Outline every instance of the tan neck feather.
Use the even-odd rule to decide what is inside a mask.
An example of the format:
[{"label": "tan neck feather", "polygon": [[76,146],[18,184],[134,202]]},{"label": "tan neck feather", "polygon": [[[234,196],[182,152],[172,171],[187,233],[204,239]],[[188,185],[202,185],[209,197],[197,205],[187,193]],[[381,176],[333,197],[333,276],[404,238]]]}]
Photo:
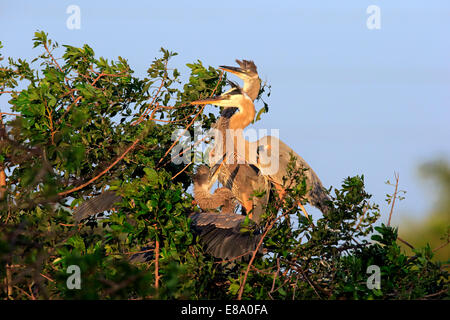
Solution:
[{"label": "tan neck feather", "polygon": [[231,129],[243,129],[247,127],[254,119],[256,113],[255,111],[254,104],[248,99],[244,99],[243,103],[239,107],[239,112],[232,116],[230,120],[229,127]]},{"label": "tan neck feather", "polygon": [[244,86],[243,89],[252,101],[254,101],[257,97],[258,96],[261,84],[259,78],[254,78],[256,79],[251,79],[247,81],[244,82]]}]

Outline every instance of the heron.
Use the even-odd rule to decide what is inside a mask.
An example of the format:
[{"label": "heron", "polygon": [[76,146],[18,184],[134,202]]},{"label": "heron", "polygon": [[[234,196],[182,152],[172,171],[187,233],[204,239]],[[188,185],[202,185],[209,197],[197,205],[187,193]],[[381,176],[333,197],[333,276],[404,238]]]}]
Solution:
[{"label": "heron", "polygon": [[[240,164],[223,161],[214,172],[211,176],[211,185],[217,180],[223,185],[232,190],[233,194],[242,206],[246,214],[253,220],[258,223],[261,219],[265,206],[268,202],[270,187],[267,180],[260,174],[258,169],[253,165],[244,163]],[[227,138],[227,130],[243,129],[253,121],[254,117],[254,113],[238,120],[240,121],[231,121],[231,117],[239,117],[239,111],[236,115],[237,108],[227,108],[222,111],[221,116],[214,127],[220,135],[220,139],[216,139],[214,147],[211,153],[216,153],[218,149],[223,150],[218,154],[223,157],[223,151],[225,147],[224,143]],[[216,164],[216,160],[210,156],[210,163]],[[260,196],[253,196],[256,191],[260,192]],[[230,82],[233,88],[237,87],[235,83]]]},{"label": "heron", "polygon": [[[253,165],[222,162],[210,177],[210,187],[218,179],[220,183],[230,189],[256,227],[249,233],[241,233],[241,227],[245,220],[245,216],[233,214],[197,213],[191,215],[194,229],[198,232],[207,252],[217,258],[226,259],[248,259],[255,249],[262,236],[258,227],[269,199],[270,187],[266,178],[260,174],[258,169]],[[238,108],[230,108],[223,109],[220,117],[214,126],[218,131],[220,137],[219,141],[215,140],[215,144],[210,154],[210,163],[214,163],[211,156],[219,147],[222,151],[227,137],[226,133],[228,129],[236,130],[245,128],[254,121],[255,110],[250,108],[244,113]],[[235,60],[241,67],[219,66],[224,70],[235,74],[244,81],[244,90],[253,101],[257,98],[260,88],[260,81],[254,61],[245,60]],[[233,82],[229,81],[232,87],[226,94],[233,94],[239,86]],[[262,191],[262,196],[252,196],[255,191]],[[262,254],[262,246],[257,252]]]},{"label": "heron", "polygon": [[205,165],[200,165],[197,169],[197,173],[193,176],[194,192],[194,197],[195,201],[199,206],[203,210],[208,210],[215,209],[221,206],[221,212],[228,214],[234,213],[234,196],[232,192],[229,188],[224,187],[218,188],[214,191],[214,195],[210,193],[210,179],[209,181],[210,169]]},{"label": "heron", "polygon": [[[235,152],[239,152],[239,155],[244,158],[247,163],[254,165],[259,169],[262,175],[266,177],[273,184],[281,198],[283,197],[286,192],[283,179],[287,174],[288,166],[292,156],[295,158],[296,166],[305,170],[306,183],[308,190],[304,196],[308,202],[322,211],[322,213],[327,214],[328,208],[329,197],[320,179],[307,162],[291,148],[279,139],[273,136],[266,136],[254,142],[250,142],[243,137],[242,131],[236,131],[239,133],[235,135],[238,144],[234,144]],[[255,108],[252,100],[241,87],[234,87],[221,95],[201,100],[190,102],[193,104],[212,104],[226,108],[232,108],[237,107],[239,111],[234,114],[229,120],[231,129],[239,129],[246,124],[245,120],[255,114]],[[273,163],[263,163],[257,155],[261,153],[270,158],[272,153],[276,155],[274,159],[279,168],[275,171],[271,170]],[[301,203],[299,204],[306,217],[309,218],[308,214]]]},{"label": "heron", "polygon": [[[264,208],[267,204],[269,199],[270,187],[267,180],[259,174],[259,170],[253,165],[245,164],[231,164],[223,161],[217,168],[212,176],[212,181],[218,179],[221,184],[230,188],[235,196],[241,204],[245,212],[249,215],[251,219],[258,223],[261,219]],[[232,73],[242,79],[244,83],[243,90],[253,102],[257,97],[260,89],[261,83],[255,63],[250,60],[243,60],[235,59],[239,67],[221,65],[219,69]],[[216,144],[210,154],[210,163],[215,163],[213,159],[218,148],[223,149],[224,147],[223,142],[226,141],[226,130],[231,129],[244,129],[254,120],[255,110],[250,108],[245,117],[238,119],[242,113],[238,113],[230,123],[230,120],[239,108],[227,108],[222,111],[221,116],[214,127],[221,133],[222,138],[222,144],[216,142]],[[258,197],[252,196],[256,190],[263,193]],[[229,81],[232,87],[238,87],[234,82]]]}]

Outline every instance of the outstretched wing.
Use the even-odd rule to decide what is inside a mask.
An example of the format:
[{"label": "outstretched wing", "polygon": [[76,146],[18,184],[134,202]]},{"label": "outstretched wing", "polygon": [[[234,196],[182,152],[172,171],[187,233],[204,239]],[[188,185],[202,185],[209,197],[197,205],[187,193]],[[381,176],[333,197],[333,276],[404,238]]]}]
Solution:
[{"label": "outstretched wing", "polygon": [[330,199],[321,181],[315,172],[307,162],[291,148],[278,138],[270,136],[266,139],[262,139],[257,142],[258,144],[256,147],[258,151],[265,150],[269,155],[270,161],[278,161],[277,170],[272,170],[271,164],[268,160],[266,165],[259,164],[262,174],[267,175],[270,180],[280,185],[283,185],[283,177],[287,175],[287,170],[292,154],[296,159],[297,168],[306,169],[304,173],[308,190],[306,198],[312,205],[320,209],[325,215],[328,211],[328,207],[327,203]]},{"label": "outstretched wing", "polygon": [[75,221],[79,222],[84,219],[95,214],[103,212],[107,210],[111,210],[113,208],[114,204],[121,201],[122,197],[118,195],[113,191],[108,190],[95,197],[89,199],[84,202],[74,210],[73,214]]},{"label": "outstretched wing", "polygon": [[[241,225],[245,218],[244,216],[233,214],[229,214],[208,212],[202,213],[195,213],[190,216],[194,230],[199,234],[201,242],[205,245],[206,252],[217,258],[235,260],[247,259],[252,255],[258,244],[261,238],[261,234],[255,234],[243,233],[240,231]],[[262,253],[262,248],[260,247],[259,253]]]}]

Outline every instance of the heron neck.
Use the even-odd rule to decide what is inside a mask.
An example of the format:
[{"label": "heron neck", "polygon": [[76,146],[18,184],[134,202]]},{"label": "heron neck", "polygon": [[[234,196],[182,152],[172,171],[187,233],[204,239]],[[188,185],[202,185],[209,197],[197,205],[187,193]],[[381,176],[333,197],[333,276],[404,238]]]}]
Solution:
[{"label": "heron neck", "polygon": [[259,93],[260,87],[260,79],[258,78],[254,78],[256,79],[250,79],[244,82],[244,85],[243,90],[249,97],[253,102],[257,97]]},{"label": "heron neck", "polygon": [[247,127],[254,119],[256,113],[255,110],[253,102],[249,99],[245,99],[243,103],[239,106],[239,111],[232,116],[230,120],[229,128],[232,129],[243,129]]}]

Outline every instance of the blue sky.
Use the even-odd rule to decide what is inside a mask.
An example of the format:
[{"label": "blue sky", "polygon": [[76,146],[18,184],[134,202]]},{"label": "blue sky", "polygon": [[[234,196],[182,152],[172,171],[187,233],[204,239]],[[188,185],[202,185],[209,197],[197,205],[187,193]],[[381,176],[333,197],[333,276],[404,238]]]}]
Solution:
[{"label": "blue sky", "polygon": [[[254,59],[261,78],[273,87],[269,100],[270,110],[254,128],[280,128],[280,138],[311,164],[326,186],[339,186],[345,177],[364,173],[368,191],[374,195],[373,200],[380,204],[386,221],[389,209],[384,201],[386,193],[392,193],[393,189],[384,183],[397,170],[400,174],[400,189],[407,191],[406,199],[398,204],[397,212],[419,217],[433,205],[432,190],[419,179],[416,168],[425,161],[440,157],[450,160],[450,40],[450,1],[420,1],[278,1],[245,2],[241,1],[170,1],[15,1],[0,2],[0,39],[4,44],[3,55],[30,59],[40,53],[32,48],[32,38],[35,30],[44,30],[58,43],[80,46],[87,42],[101,56],[111,59],[119,56],[126,57],[138,76],[142,77],[161,46],[178,53],[171,65],[186,73],[185,64],[199,59],[206,65],[234,64],[235,58]],[[81,8],[81,30],[70,30],[66,27],[67,7],[73,4]],[[381,10],[381,30],[369,30],[366,26],[368,5],[378,5]],[[0,96],[0,110],[8,110],[7,99]]]}]

